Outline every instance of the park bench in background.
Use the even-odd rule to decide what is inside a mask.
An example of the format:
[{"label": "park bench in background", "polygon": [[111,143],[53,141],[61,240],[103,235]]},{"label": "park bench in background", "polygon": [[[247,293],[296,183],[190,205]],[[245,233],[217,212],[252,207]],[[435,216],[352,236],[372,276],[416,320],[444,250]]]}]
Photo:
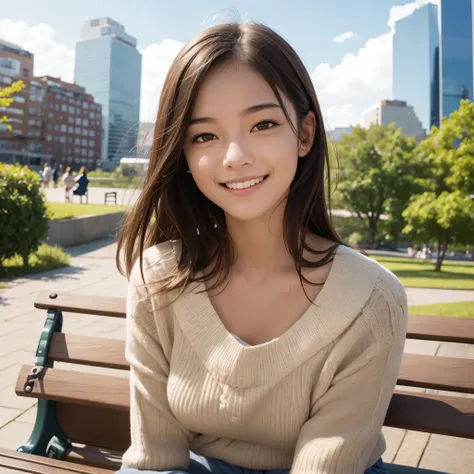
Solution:
[{"label": "park bench in background", "polygon": [[116,206],[117,202],[117,192],[115,191],[111,192],[105,192],[104,197],[104,204],[108,204],[109,201],[114,203]]},{"label": "park bench in background", "polygon": [[[30,439],[17,450],[22,452],[62,459],[88,467],[87,473],[104,473],[99,469],[94,472],[93,467],[111,469],[111,473],[120,466],[121,455],[130,444],[129,423],[129,384],[127,374],[129,367],[124,355],[125,341],[61,333],[63,312],[87,314],[119,318],[125,318],[126,301],[122,298],[99,297],[62,293],[40,293],[34,307],[47,310],[47,316],[36,354],[35,366],[23,366],[17,380],[16,394],[39,399],[36,423]],[[474,394],[474,360],[409,354],[405,354],[397,387],[414,387],[454,392],[450,396],[396,389],[385,420],[386,426],[410,430],[474,439],[474,399],[459,394]],[[474,344],[474,320],[428,316],[409,316],[408,338]],[[71,364],[109,368],[118,375],[87,373],[80,369],[65,370],[52,367],[55,361]],[[391,474],[420,474],[432,471],[389,465]]]}]

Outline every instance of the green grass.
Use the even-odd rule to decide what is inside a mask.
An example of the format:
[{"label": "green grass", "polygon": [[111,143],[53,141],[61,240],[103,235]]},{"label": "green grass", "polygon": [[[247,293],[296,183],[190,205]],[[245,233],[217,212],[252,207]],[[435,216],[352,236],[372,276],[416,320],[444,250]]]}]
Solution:
[{"label": "green grass", "polygon": [[143,179],[135,178],[131,180],[128,178],[121,178],[112,180],[104,179],[94,179],[89,181],[89,187],[97,187],[116,188],[135,189],[143,187]]},{"label": "green grass", "polygon": [[58,246],[49,246],[45,244],[42,244],[37,251],[29,256],[29,267],[24,269],[22,259],[18,254],[4,261],[0,267],[0,277],[4,278],[15,277],[19,277],[27,274],[38,273],[63,267],[69,265],[70,261],[70,255],[63,251],[63,249]]},{"label": "green grass", "polygon": [[466,302],[458,302],[429,305],[409,306],[409,313],[411,314],[429,315],[451,317],[470,318],[474,318],[474,301],[470,301]]},{"label": "green grass", "polygon": [[442,266],[441,272],[434,272],[434,263],[420,260],[400,257],[373,256],[377,261],[390,270],[401,280],[405,287],[433,288],[448,289],[457,289],[474,290],[474,264],[462,262],[445,261]]},{"label": "green grass", "polygon": [[8,288],[8,287],[7,283],[3,282],[0,281],[0,289],[4,289]]},{"label": "green grass", "polygon": [[48,212],[48,216],[50,220],[65,219],[86,215],[94,215],[118,212],[122,212],[126,210],[126,206],[104,205],[96,204],[62,203],[57,203],[47,202]]}]

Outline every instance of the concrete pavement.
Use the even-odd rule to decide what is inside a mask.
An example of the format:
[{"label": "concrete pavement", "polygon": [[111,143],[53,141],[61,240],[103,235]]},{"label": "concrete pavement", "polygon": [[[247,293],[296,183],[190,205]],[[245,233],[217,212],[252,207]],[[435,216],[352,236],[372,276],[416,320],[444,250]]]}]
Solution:
[{"label": "concrete pavement", "polygon": [[[27,440],[33,428],[36,407],[35,400],[15,396],[14,387],[21,364],[32,364],[40,333],[44,323],[45,311],[33,309],[34,298],[40,291],[53,290],[92,295],[126,297],[127,280],[116,271],[114,259],[116,246],[107,241],[100,241],[67,250],[73,255],[70,267],[12,281],[8,289],[0,291],[0,446],[14,449]],[[384,456],[385,461],[421,467],[458,474],[472,472],[474,464],[474,441],[402,430],[383,428],[387,438],[387,450]],[[64,331],[80,335],[90,335],[123,339],[125,335],[124,321],[113,318],[105,318],[64,313]],[[406,352],[445,356],[474,358],[474,347],[461,344],[452,344],[423,341],[407,341]],[[409,304],[430,304],[435,302],[469,300],[474,300],[474,292],[442,290],[407,289]],[[98,370],[81,366],[81,370]],[[57,193],[63,190],[51,190]]]}]

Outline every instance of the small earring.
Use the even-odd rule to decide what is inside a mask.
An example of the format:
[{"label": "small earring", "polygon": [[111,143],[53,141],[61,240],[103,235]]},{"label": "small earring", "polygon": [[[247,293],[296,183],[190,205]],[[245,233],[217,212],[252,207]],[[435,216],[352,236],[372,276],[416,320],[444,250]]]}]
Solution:
[{"label": "small earring", "polygon": [[191,174],[191,172],[188,168],[187,172]]},{"label": "small earring", "polygon": [[199,228],[196,228],[197,234],[197,235],[201,235],[200,234]]}]

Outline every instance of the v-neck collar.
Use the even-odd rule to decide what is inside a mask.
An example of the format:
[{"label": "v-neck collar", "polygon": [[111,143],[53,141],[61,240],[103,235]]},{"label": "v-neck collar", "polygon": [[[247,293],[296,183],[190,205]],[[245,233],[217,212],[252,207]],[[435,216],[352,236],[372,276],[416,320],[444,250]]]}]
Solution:
[{"label": "v-neck collar", "polygon": [[361,311],[373,290],[379,271],[377,263],[350,248],[340,245],[336,251],[331,269],[324,285],[314,301],[297,321],[279,337],[268,342],[252,346],[244,346],[227,330],[211,302],[204,283],[193,283],[183,292],[173,304],[177,320],[184,333],[209,372],[221,382],[238,387],[247,387],[270,383],[283,377],[333,342],[353,321]]}]

